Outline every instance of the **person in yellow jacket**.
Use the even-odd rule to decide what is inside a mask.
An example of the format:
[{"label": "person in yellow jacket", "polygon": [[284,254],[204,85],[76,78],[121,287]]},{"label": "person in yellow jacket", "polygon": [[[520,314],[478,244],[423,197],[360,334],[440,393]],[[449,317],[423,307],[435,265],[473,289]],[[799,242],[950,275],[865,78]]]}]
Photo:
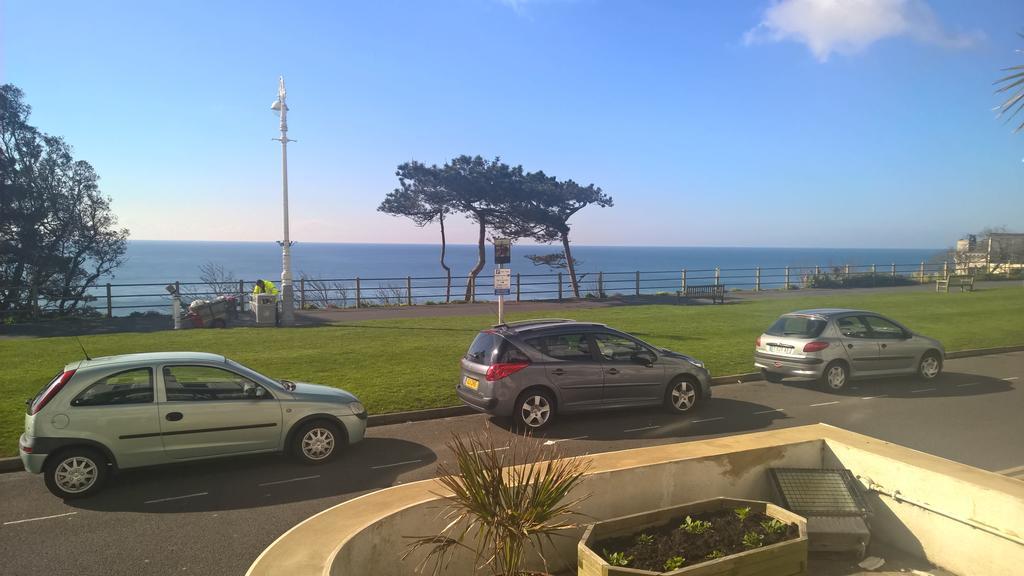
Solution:
[{"label": "person in yellow jacket", "polygon": [[261,279],[257,281],[252,293],[255,295],[258,294],[266,294],[277,295],[279,292],[272,281]]}]

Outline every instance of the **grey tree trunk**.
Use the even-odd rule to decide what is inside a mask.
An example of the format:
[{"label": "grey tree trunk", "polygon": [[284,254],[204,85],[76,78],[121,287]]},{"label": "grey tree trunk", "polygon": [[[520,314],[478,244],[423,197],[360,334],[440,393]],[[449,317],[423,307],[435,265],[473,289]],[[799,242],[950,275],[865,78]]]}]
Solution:
[{"label": "grey tree trunk", "polygon": [[449,303],[451,299],[451,268],[445,263],[446,249],[446,239],[444,223],[444,215],[442,211],[439,217],[441,238],[441,246],[440,263],[446,274],[446,287],[445,302]]},{"label": "grey tree trunk", "polygon": [[562,232],[561,236],[566,262],[568,269],[575,299],[580,299],[580,293],[572,255],[568,237],[568,232]]},{"label": "grey tree trunk", "polygon": [[465,295],[465,302],[471,301],[473,293],[475,289],[475,281],[477,276],[484,266],[486,262],[485,237],[486,231],[486,222],[483,216],[478,214],[477,217],[479,225],[478,248],[478,260],[475,266],[470,272]]}]

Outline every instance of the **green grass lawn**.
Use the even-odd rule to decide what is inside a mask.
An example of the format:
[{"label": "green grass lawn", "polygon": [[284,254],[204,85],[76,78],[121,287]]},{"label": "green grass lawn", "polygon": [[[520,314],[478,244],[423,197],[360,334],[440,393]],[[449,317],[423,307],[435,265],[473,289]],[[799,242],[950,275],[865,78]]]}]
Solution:
[{"label": "green grass lawn", "polygon": [[[154,351],[192,350],[223,354],[269,375],[342,387],[358,395],[372,413],[440,407],[458,404],[453,389],[459,372],[458,362],[477,330],[495,321],[491,316],[372,321],[319,327],[276,329],[195,330],[86,336],[80,340],[92,356]],[[1006,287],[967,294],[923,292],[831,295],[746,302],[721,306],[685,306],[663,305],[624,306],[544,314],[603,322],[656,344],[704,359],[714,376],[752,371],[752,348],[755,339],[779,314],[801,308],[822,307],[864,308],[894,317],[915,330],[943,341],[948,351],[1024,344],[1024,288]],[[0,456],[16,455],[17,439],[23,427],[24,399],[34,395],[64,364],[83,358],[75,338],[0,339]],[[509,321],[531,315],[510,314]]]}]

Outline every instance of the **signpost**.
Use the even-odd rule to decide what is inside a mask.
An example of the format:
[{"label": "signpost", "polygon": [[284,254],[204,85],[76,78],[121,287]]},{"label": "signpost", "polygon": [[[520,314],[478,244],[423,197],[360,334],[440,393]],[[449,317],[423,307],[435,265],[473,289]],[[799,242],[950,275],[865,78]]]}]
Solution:
[{"label": "signpost", "polygon": [[504,323],[504,296],[510,294],[511,284],[511,269],[504,267],[509,264],[511,260],[511,240],[507,238],[494,238],[494,258],[495,262],[498,267],[494,270],[494,292],[498,297],[498,324]]}]

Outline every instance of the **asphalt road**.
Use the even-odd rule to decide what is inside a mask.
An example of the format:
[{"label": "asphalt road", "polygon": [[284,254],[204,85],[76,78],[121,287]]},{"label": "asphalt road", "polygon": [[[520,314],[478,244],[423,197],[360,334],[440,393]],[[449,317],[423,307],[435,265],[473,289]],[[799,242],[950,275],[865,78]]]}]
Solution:
[{"label": "asphalt road", "polygon": [[[500,447],[509,436],[502,423],[481,415],[371,428],[365,441],[332,463],[316,467],[297,464],[283,457],[254,457],[124,472],[93,499],[65,503],[48,494],[40,477],[22,473],[0,474],[0,573],[16,576],[103,575],[242,574],[263,548],[296,523],[335,504],[376,489],[435,476],[437,465],[451,455],[444,445],[452,433],[470,433],[489,425]],[[568,455],[584,454],[824,422],[985,469],[1024,478],[1024,352],[947,361],[944,375],[928,384],[914,379],[883,379],[861,382],[842,394],[828,394],[807,383],[770,384],[760,381],[714,387],[715,398],[697,413],[682,418],[659,410],[632,410],[563,418],[533,441],[558,444]]]}]

